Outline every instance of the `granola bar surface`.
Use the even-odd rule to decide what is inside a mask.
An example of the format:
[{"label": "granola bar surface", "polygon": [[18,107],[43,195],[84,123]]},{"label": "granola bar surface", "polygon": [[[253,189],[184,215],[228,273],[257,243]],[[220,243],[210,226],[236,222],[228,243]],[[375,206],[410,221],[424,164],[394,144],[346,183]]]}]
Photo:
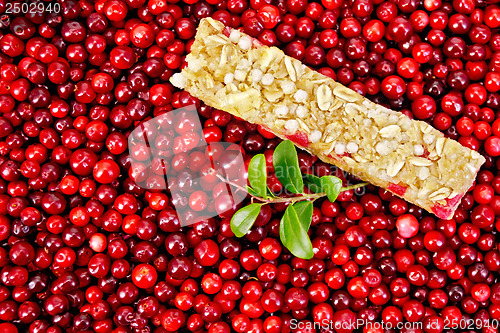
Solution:
[{"label": "granola bar surface", "polygon": [[297,146],[340,168],[353,174],[359,178],[390,191],[396,195],[444,219],[451,218],[465,193],[472,186],[478,171],[485,160],[480,154],[448,138],[425,122],[413,120],[399,112],[393,111],[372,102],[354,91],[315,71],[275,47],[268,47],[240,32],[226,27],[218,21],[207,18],[201,21],[190,53],[186,58],[188,65],[179,73],[173,75],[171,79],[172,84],[187,91],[212,107],[223,110],[252,123],[260,124],[281,138],[291,140]]}]

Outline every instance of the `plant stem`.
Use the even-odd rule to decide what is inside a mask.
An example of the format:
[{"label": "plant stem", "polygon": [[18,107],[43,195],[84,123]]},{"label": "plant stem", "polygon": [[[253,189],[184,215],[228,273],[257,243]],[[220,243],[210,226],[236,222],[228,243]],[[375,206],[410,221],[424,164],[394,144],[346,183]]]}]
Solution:
[{"label": "plant stem", "polygon": [[[264,198],[253,195],[249,193],[252,198],[252,200],[255,199],[265,203],[284,203],[288,202],[292,204],[296,202],[308,200],[315,200],[319,198],[327,196],[327,194],[323,192],[324,193],[304,194],[300,195],[302,196],[294,197],[289,197],[285,198],[281,197],[275,198]],[[237,188],[238,189],[244,191],[248,193],[247,189],[229,180],[218,174],[217,177],[222,181]],[[366,186],[368,183],[364,182],[360,183],[341,188],[340,192],[342,192]]]},{"label": "plant stem", "polygon": [[347,190],[352,190],[363,187],[369,184],[367,182],[363,182],[361,183],[360,183],[352,185],[346,187],[342,187],[340,192],[349,191]]}]

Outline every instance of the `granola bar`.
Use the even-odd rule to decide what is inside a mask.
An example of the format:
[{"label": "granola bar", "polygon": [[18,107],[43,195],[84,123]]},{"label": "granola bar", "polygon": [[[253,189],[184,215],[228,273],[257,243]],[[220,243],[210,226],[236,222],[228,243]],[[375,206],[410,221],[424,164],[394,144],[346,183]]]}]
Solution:
[{"label": "granola bar", "polygon": [[190,54],[186,58],[188,65],[179,73],[173,75],[171,79],[172,84],[187,91],[211,106],[225,111],[252,123],[260,124],[283,139],[289,139],[297,146],[340,168],[353,174],[359,178],[386,189],[410,202],[415,204],[443,219],[451,218],[464,195],[473,184],[478,171],[485,160],[480,154],[448,138],[425,122],[413,120],[401,113],[393,111],[372,102],[352,90],[309,68],[294,58],[287,56],[276,47],[268,47],[238,30],[228,28],[218,21],[208,18],[201,20]]}]

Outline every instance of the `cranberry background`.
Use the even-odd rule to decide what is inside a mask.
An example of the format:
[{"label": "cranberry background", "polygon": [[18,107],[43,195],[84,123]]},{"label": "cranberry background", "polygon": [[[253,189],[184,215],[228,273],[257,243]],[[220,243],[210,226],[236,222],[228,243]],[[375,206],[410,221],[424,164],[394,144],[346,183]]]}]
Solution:
[{"label": "cranberry background", "polygon": [[[401,332],[439,333],[453,322],[470,327],[449,332],[499,332],[493,321],[500,319],[499,251],[500,179],[498,175],[500,148],[500,32],[500,9],[495,1],[473,0],[374,0],[323,0],[319,3],[306,0],[63,0],[60,13],[37,12],[0,17],[0,333],[33,332],[243,332],[288,333],[294,318],[305,324],[324,320],[338,322],[358,319],[396,323],[403,321],[423,322],[423,329],[405,329]],[[142,175],[128,154],[127,135],[141,122],[178,107],[195,104],[204,122],[204,138],[209,142],[225,141],[240,144],[248,161],[254,153],[265,153],[268,165],[270,189],[280,191],[281,185],[272,171],[272,151],[279,141],[264,130],[209,107],[168,83],[169,76],[180,70],[189,51],[199,19],[213,17],[287,53],[377,102],[429,123],[466,146],[479,151],[488,159],[478,176],[475,187],[466,194],[452,221],[443,221],[374,186],[341,194],[337,202],[316,201],[310,234],[316,257],[308,261],[292,257],[279,243],[279,219],[286,205],[265,206],[251,232],[242,239],[235,238],[229,227],[232,205],[215,187],[212,198],[195,195],[185,204],[206,206],[222,214],[222,218],[213,218],[181,229],[167,192],[143,190],[131,179]],[[202,154],[180,154],[168,167],[177,172],[193,167],[209,182]],[[298,152],[302,171],[342,176],[340,171],[305,153]],[[186,196],[190,196],[194,172],[184,177]],[[358,329],[366,333],[398,332],[394,329]],[[328,329],[300,329],[296,332],[334,332]],[[8,0],[0,0],[0,14],[5,12]],[[166,137],[159,145],[171,145]]]}]

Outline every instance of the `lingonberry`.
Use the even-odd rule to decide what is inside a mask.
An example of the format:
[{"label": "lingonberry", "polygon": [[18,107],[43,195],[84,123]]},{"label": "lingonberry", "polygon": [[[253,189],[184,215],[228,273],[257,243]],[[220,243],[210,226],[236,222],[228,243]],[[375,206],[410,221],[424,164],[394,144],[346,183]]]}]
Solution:
[{"label": "lingonberry", "polygon": [[207,273],[209,274],[204,275],[201,282],[202,288],[206,294],[215,294],[219,292],[221,290],[222,286],[222,280],[220,276],[216,274],[212,273]]},{"label": "lingonberry", "polygon": [[419,222],[418,221],[414,216],[409,214],[404,214],[406,215],[399,216],[396,222],[396,226],[399,234],[400,235],[405,238],[410,238],[414,236],[418,233],[419,226]]},{"label": "lingonberry", "polygon": [[342,265],[348,262],[350,256],[348,247],[345,245],[338,245],[334,246],[331,258],[333,263],[337,265]]},{"label": "lingonberry", "polygon": [[111,160],[102,160],[97,162],[93,168],[93,175],[96,180],[100,183],[104,184],[108,184],[112,182],[117,179],[120,173],[119,167],[117,163]]},{"label": "lingonberry", "polygon": [[206,266],[212,266],[219,260],[220,254],[218,245],[212,240],[208,239],[209,240],[204,240],[199,243],[195,248],[194,255],[196,259],[201,265]]},{"label": "lingonberry", "polygon": [[184,314],[182,311],[175,309],[169,309],[164,312],[162,316],[161,322],[165,330],[172,331],[176,331],[180,329],[185,323],[186,319]]},{"label": "lingonberry", "polygon": [[261,254],[265,259],[269,260],[273,260],[278,259],[281,253],[281,247],[280,243],[276,240],[272,238],[264,238],[259,245],[259,249]]}]

